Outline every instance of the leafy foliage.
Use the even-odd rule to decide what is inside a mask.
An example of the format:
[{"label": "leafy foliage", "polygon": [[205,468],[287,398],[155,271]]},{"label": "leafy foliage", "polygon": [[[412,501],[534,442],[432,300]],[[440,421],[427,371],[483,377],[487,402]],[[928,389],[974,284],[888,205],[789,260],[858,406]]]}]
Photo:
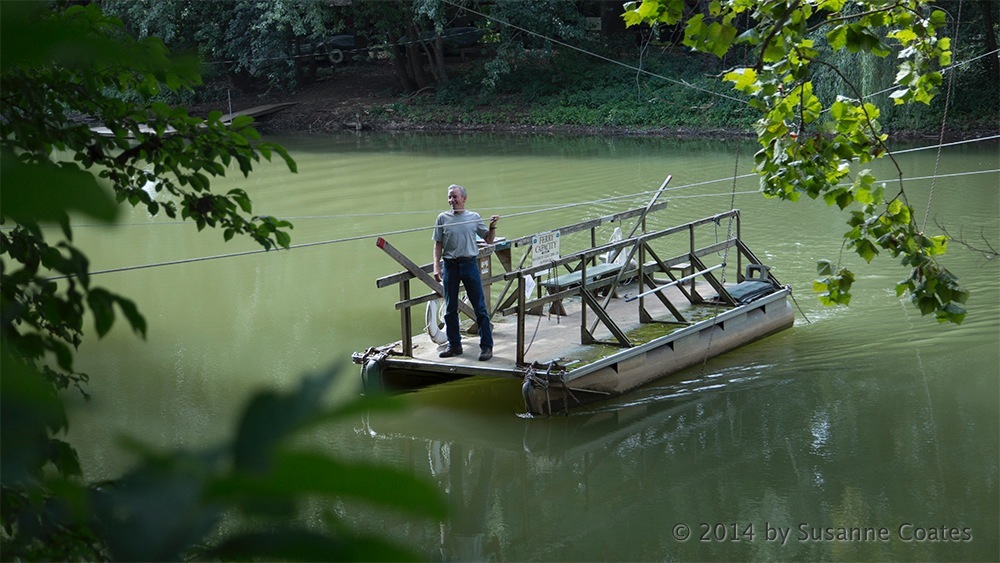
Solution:
[{"label": "leafy foliage", "polygon": [[551,61],[553,46],[551,39],[573,43],[581,41],[584,36],[584,21],[574,1],[560,0],[541,2],[523,2],[516,0],[503,0],[483,5],[491,19],[486,21],[495,49],[495,55],[485,64],[482,84],[488,89],[495,89],[517,69],[518,65],[534,60]]},{"label": "leafy foliage", "polygon": [[[202,120],[155,100],[160,91],[190,89],[201,81],[193,60],[172,60],[160,39],[133,40],[122,34],[121,23],[92,4],[51,12],[41,3],[0,2],[0,180],[3,186],[0,219],[0,369],[0,547],[3,560],[176,560],[189,556],[194,545],[203,545],[223,517],[239,513],[264,527],[246,528],[211,545],[211,556],[225,558],[333,559],[406,558],[414,556],[376,538],[356,537],[339,529],[312,529],[294,522],[296,499],[353,496],[423,515],[440,516],[444,507],[432,489],[412,478],[389,470],[345,463],[292,444],[302,429],[370,407],[354,404],[331,410],[321,404],[333,372],[308,379],[296,393],[259,393],[244,415],[232,445],[205,452],[159,452],[137,444],[131,445],[143,462],[120,481],[85,487],[76,450],[57,436],[69,427],[60,392],[75,385],[82,393],[89,376],[74,370],[74,354],[82,339],[85,313],[91,314],[98,337],[108,334],[120,314],[139,337],[146,334],[146,321],[133,301],[92,283],[87,256],[72,243],[71,215],[111,223],[124,203],[192,221],[198,229],[219,228],[225,240],[246,235],[267,249],[290,246],[290,222],[253,214],[252,201],[244,190],[213,194],[210,180],[236,170],[246,176],[258,161],[278,155],[294,173],[295,163],[281,146],[261,141],[249,117],[223,122],[217,112]],[[42,225],[59,225],[55,242]]]},{"label": "leafy foliage", "polygon": [[211,71],[233,77],[242,83],[259,82],[272,88],[292,89],[304,82],[312,64],[318,48],[332,30],[342,25],[337,19],[333,8],[328,2],[306,2],[291,0],[279,0],[268,2],[251,2],[232,0],[205,2],[186,0],[105,0],[103,4],[107,13],[119,17],[125,22],[129,34],[137,38],[158,37],[174,52],[195,52],[211,62]]},{"label": "leafy foliage", "polygon": [[[188,116],[185,111],[154,101],[144,107],[126,103],[107,93],[131,91],[152,97],[162,89],[190,88],[199,81],[194,60],[172,61],[160,40],[133,41],[117,35],[121,24],[92,5],[50,14],[34,2],[3,3],[3,57],[0,155],[4,190],[0,220],[14,223],[14,229],[0,233],[0,253],[3,257],[3,337],[33,360],[52,353],[66,376],[51,376],[59,388],[86,380],[84,375],[73,373],[71,348],[79,345],[85,308],[93,313],[99,336],[108,333],[119,310],[136,333],[145,335],[146,323],[132,301],[91,284],[88,259],[72,242],[71,213],[106,222],[115,220],[119,202],[144,207],[149,214],[190,219],[199,227],[220,227],[227,239],[237,234],[249,236],[266,248],[288,247],[290,222],[252,215],[252,206],[245,192],[237,189],[221,196],[210,191],[210,177],[226,175],[232,163],[246,176],[256,161],[278,153],[294,172],[295,164],[282,147],[261,142],[248,117],[224,124],[216,113],[206,121]],[[46,221],[60,224],[63,240],[48,243],[40,225]],[[103,135],[90,128],[96,121],[106,129]],[[64,276],[65,290],[51,279]]]},{"label": "leafy foliage", "polygon": [[[943,80],[938,69],[951,64],[951,41],[936,34],[947,22],[946,14],[923,0],[868,1],[822,0],[814,3],[797,0],[712,0],[705,12],[687,17],[684,45],[722,57],[736,45],[748,48],[754,59],[724,75],[737,91],[743,93],[760,116],[755,127],[761,149],[754,158],[763,194],[796,202],[803,193],[845,210],[856,202],[861,209],[851,211],[847,244],[868,262],[881,251],[887,251],[911,269],[909,277],[897,285],[897,292],[910,292],[911,300],[923,314],[935,313],[939,321],[961,323],[968,294],[936,259],[945,250],[944,237],[927,237],[916,224],[903,187],[901,170],[898,192],[890,197],[872,186],[875,180],[867,169],[851,177],[851,165],[890,155],[879,122],[880,112],[837,67],[822,58],[817,38],[822,38],[833,52],[867,53],[881,58],[897,52],[896,88],[889,97],[897,104],[930,103]],[[646,0],[631,3],[624,17],[628,25],[680,22],[682,15],[682,0]],[[836,270],[826,261],[817,266],[824,277],[815,286],[825,304],[848,304],[853,274],[845,269]],[[812,75],[817,66],[832,70],[854,94],[853,98],[840,96],[826,104],[814,91]],[[753,22],[742,28],[737,25],[741,21]]]},{"label": "leafy foliage", "polygon": [[[231,443],[199,452],[158,451],[134,442],[129,446],[143,460],[119,481],[91,492],[95,527],[106,540],[114,560],[179,560],[200,544],[223,519],[238,519],[246,524],[226,527],[229,531],[200,549],[202,556],[221,559],[263,558],[289,560],[414,560],[418,555],[375,537],[354,535],[336,523],[333,513],[327,515],[326,529],[298,521],[298,511],[305,500],[352,498],[403,511],[417,517],[444,518],[447,507],[436,488],[404,472],[361,463],[338,461],[326,452],[308,449],[296,440],[306,430],[365,411],[397,408],[399,403],[374,398],[330,408],[322,403],[338,369],[304,378],[300,387],[287,392],[263,391],[253,397],[244,411]],[[152,502],[158,510],[144,509]]]}]

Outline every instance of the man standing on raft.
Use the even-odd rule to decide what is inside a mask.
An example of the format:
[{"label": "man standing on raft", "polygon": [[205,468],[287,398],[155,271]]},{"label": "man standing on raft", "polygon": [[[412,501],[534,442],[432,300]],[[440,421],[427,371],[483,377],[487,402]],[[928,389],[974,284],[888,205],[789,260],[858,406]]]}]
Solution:
[{"label": "man standing on raft", "polygon": [[479,214],[465,209],[467,192],[464,187],[454,184],[448,187],[448,200],[451,210],[438,215],[432,235],[434,241],[433,256],[433,274],[435,280],[443,283],[446,301],[445,322],[449,348],[438,355],[444,359],[463,354],[458,314],[459,292],[460,283],[464,285],[468,297],[475,311],[480,338],[480,361],[488,361],[492,356],[493,341],[491,323],[486,305],[479,269],[477,235],[484,239],[488,245],[493,243],[499,215],[492,215],[488,228]]}]

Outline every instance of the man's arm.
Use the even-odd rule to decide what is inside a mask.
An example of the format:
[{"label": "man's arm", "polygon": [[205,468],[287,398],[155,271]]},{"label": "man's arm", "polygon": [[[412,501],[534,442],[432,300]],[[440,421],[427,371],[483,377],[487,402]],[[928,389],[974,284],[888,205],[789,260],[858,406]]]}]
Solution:
[{"label": "man's arm", "polygon": [[492,215],[490,221],[487,234],[484,239],[487,244],[492,244],[495,238],[496,229],[496,225],[500,217],[499,215]]},{"label": "man's arm", "polygon": [[441,271],[441,262],[443,250],[443,244],[439,241],[434,241],[433,252],[433,274],[435,281],[442,282]]}]

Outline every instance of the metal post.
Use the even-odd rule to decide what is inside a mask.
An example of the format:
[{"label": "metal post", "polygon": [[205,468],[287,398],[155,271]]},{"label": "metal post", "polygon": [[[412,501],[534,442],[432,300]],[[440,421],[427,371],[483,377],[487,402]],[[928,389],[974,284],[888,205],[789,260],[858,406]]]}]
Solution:
[{"label": "metal post", "polygon": [[[401,309],[401,327],[403,354],[407,356],[412,356],[412,333],[411,322],[412,316],[411,311],[411,307],[406,306]],[[404,279],[399,283],[400,301],[404,302],[410,299],[410,288],[409,279]]]}]

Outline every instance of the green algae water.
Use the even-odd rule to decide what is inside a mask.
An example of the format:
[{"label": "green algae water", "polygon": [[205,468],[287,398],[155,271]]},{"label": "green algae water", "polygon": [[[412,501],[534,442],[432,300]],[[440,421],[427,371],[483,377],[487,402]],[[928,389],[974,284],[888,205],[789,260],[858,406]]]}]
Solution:
[{"label": "green algae water", "polygon": [[[298,162],[299,174],[269,163],[243,182],[236,170],[214,190],[244,187],[254,200],[254,212],[292,220],[293,244],[322,243],[293,249],[134,270],[134,266],[232,254],[255,249],[248,241],[223,242],[220,234],[131,210],[116,227],[75,226],[76,239],[96,270],[118,270],[95,279],[138,302],[150,325],[145,343],[118,325],[106,339],[85,341],[77,367],[91,376],[91,402],[74,401],[69,439],[79,450],[87,479],[115,478],[133,463],[117,439],[126,435],[162,448],[205,448],[229,436],[248,397],[260,388],[291,388],[304,375],[340,365],[343,374],[332,401],[359,394],[359,373],[350,353],[399,339],[398,293],[375,288],[375,279],[402,269],[374,245],[378,233],[421,264],[431,261],[430,224],[446,205],[445,188],[455,182],[469,188],[468,208],[500,216],[499,235],[519,236],[645,204],[667,175],[675,177],[662,197],[671,203],[651,230],[737,208],[742,210],[744,239],[795,293],[795,327],[618,398],[550,419],[524,417],[517,383],[471,378],[406,394],[402,412],[376,413],[316,430],[314,439],[338,455],[405,469],[436,485],[453,508],[447,522],[424,521],[352,504],[337,506],[350,526],[387,536],[432,560],[936,560],[998,560],[1000,412],[1000,259],[978,252],[1000,242],[1000,158],[996,141],[946,146],[938,159],[935,149],[899,153],[908,198],[930,234],[946,230],[966,244],[953,241],[943,262],[972,293],[963,325],[940,325],[894,294],[894,284],[907,275],[893,258],[882,256],[869,265],[842,247],[846,216],[817,201],[783,202],[764,200],[750,171],[753,143],[637,138],[404,134],[277,137]],[[851,307],[824,308],[810,291],[819,259],[842,261],[857,274]],[[895,169],[885,161],[875,167],[879,177],[895,178]],[[324,507],[307,508],[303,518],[319,519]]]}]

